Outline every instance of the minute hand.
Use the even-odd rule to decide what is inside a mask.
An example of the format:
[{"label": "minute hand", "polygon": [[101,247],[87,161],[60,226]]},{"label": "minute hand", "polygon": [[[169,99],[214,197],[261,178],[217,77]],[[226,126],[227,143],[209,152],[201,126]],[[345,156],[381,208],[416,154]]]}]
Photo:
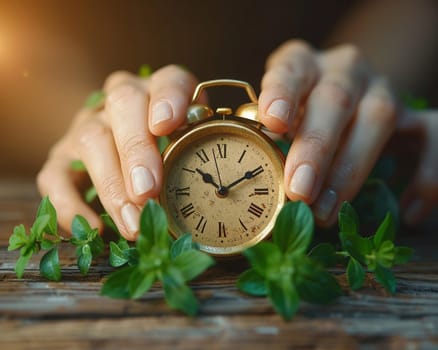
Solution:
[{"label": "minute hand", "polygon": [[226,185],[227,190],[228,190],[246,179],[251,179],[253,178],[262,172],[263,172],[263,170],[262,166],[260,166],[255,169],[254,170],[245,172],[245,174],[240,178],[236,180],[227,186]]}]

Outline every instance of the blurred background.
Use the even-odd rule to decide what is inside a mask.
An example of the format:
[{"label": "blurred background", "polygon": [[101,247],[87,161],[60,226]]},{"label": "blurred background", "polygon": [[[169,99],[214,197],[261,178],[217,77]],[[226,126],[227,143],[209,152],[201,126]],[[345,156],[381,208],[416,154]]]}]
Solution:
[{"label": "blurred background", "polygon": [[105,78],[113,71],[123,69],[135,72],[145,62],[155,69],[171,63],[182,64],[195,73],[200,80],[231,78],[249,81],[258,91],[266,57],[279,45],[290,38],[303,38],[318,48],[345,41],[358,43],[376,67],[390,76],[399,91],[427,98],[435,107],[438,95],[437,72],[437,0],[324,1],[308,0],[284,1],[150,1],[76,0],[54,1],[40,0],[26,1],[0,0],[0,177],[33,177],[44,161],[50,147],[66,130],[75,113],[92,90],[99,89]]}]

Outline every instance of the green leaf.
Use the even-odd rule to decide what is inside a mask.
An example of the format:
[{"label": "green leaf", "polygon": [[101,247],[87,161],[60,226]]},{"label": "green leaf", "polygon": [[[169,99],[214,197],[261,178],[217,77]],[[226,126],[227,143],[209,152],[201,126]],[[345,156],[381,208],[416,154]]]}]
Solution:
[{"label": "green leaf", "polygon": [[242,273],[237,281],[237,287],[243,292],[250,295],[257,296],[266,296],[268,292],[267,289],[267,284],[265,278],[260,274],[253,268]]},{"label": "green leaf", "polygon": [[100,215],[101,218],[104,223],[105,226],[109,228],[120,236],[120,233],[118,229],[110,215],[108,213],[104,213]]},{"label": "green leaf", "polygon": [[199,307],[198,302],[195,296],[192,291],[184,282],[184,278],[178,270],[174,268],[167,268],[163,273],[163,286],[165,294],[166,301],[170,307],[181,311],[188,315],[193,316],[197,313]]},{"label": "green leaf", "polygon": [[85,103],[85,107],[90,108],[97,108],[101,106],[104,102],[105,98],[105,92],[104,92],[100,90],[95,90],[97,91],[93,91],[86,99]]},{"label": "green leaf", "polygon": [[202,273],[208,268],[214,264],[214,259],[206,253],[196,250],[192,249],[183,252],[173,259],[172,266],[177,267],[183,277],[184,281],[189,281],[195,278]]},{"label": "green leaf", "polygon": [[331,244],[327,243],[321,243],[317,245],[309,252],[308,256],[314,260],[319,262],[322,265],[326,267],[330,267],[334,266],[337,262],[338,258],[337,259],[336,251],[335,247]]},{"label": "green leaf", "polygon": [[163,208],[158,205],[155,201],[150,199],[148,201],[141,214],[140,221],[140,234],[137,240],[137,247],[140,254],[147,254],[155,244],[156,246],[167,249],[170,245],[170,237],[168,233],[168,226],[166,214]]},{"label": "green leaf", "polygon": [[275,140],[275,144],[279,147],[284,156],[287,156],[288,153],[291,145],[290,141],[287,141],[283,139],[277,139],[279,140]]},{"label": "green leaf", "polygon": [[138,72],[138,76],[142,78],[147,78],[151,76],[153,72],[153,71],[150,65],[146,64],[142,64],[139,68]]},{"label": "green leaf", "polygon": [[33,254],[33,250],[31,249],[27,249],[24,254],[20,254],[20,256],[17,261],[15,267],[16,276],[21,279],[23,277],[24,271],[29,261]]},{"label": "green leaf", "polygon": [[114,267],[119,267],[127,263],[128,259],[125,255],[123,249],[119,247],[119,245],[112,241],[110,243],[110,255],[109,257],[110,265]]},{"label": "green leaf", "polygon": [[374,272],[376,281],[384,286],[384,287],[389,293],[394,294],[396,290],[396,280],[394,275],[392,271],[388,269],[378,265],[375,270]]},{"label": "green leaf", "polygon": [[353,257],[361,263],[366,265],[366,255],[368,255],[372,252],[373,246],[372,241],[355,233],[340,232],[339,235],[344,251],[345,250]]},{"label": "green leaf", "polygon": [[101,289],[100,294],[108,297],[124,299],[129,299],[130,295],[129,289],[128,287],[131,276],[138,267],[132,266],[128,266],[117,271],[109,275],[107,280],[104,283]]},{"label": "green leaf", "polygon": [[84,195],[84,200],[85,198],[86,203],[92,203],[97,197],[97,191],[95,187],[96,186],[91,186],[91,187],[87,189]]},{"label": "green leaf", "polygon": [[365,271],[363,267],[357,260],[352,257],[351,257],[347,266],[347,279],[351,289],[356,290],[360,289],[363,285],[365,280]]},{"label": "green leaf", "polygon": [[158,148],[161,154],[162,154],[167,147],[170,143],[170,139],[166,136],[161,136],[157,138]]},{"label": "green leaf", "polygon": [[92,259],[92,253],[89,244],[84,244],[81,248],[81,252],[79,256],[78,257],[77,264],[82,274],[85,275],[87,274],[91,265]]},{"label": "green leaf", "polygon": [[135,299],[139,298],[145,294],[152,286],[156,279],[156,275],[154,271],[143,271],[137,268],[131,274],[128,284],[129,293],[131,298]]},{"label": "green leaf", "polygon": [[182,235],[179,238],[171,243],[170,254],[172,259],[176,258],[178,256],[184,252],[194,249],[197,245],[193,243],[191,234],[187,233]]},{"label": "green leaf", "polygon": [[285,276],[278,280],[267,280],[267,286],[268,296],[271,303],[276,311],[286,320],[290,320],[294,315],[297,311],[299,306],[299,297],[296,289],[293,283],[291,278]]},{"label": "green leaf", "polygon": [[73,219],[71,228],[73,239],[74,237],[79,245],[81,241],[87,241],[88,239],[88,234],[92,229],[89,224],[87,220],[83,217],[79,215],[76,215]]},{"label": "green leaf", "polygon": [[40,262],[40,267],[39,267],[41,275],[49,280],[58,281],[61,279],[61,271],[59,261],[58,251],[57,247],[54,247],[45,254],[42,258]]},{"label": "green leaf", "polygon": [[96,234],[94,238],[90,240],[88,244],[89,244],[93,258],[94,258],[100,255],[104,252],[105,246],[104,242],[102,238],[98,233],[97,229],[93,230]]},{"label": "green leaf", "polygon": [[276,274],[281,261],[282,256],[280,250],[278,246],[270,242],[262,241],[256,245],[243,251],[243,255],[248,259],[251,265],[260,275],[265,276]]},{"label": "green leaf", "polygon": [[395,265],[404,264],[410,261],[412,258],[414,251],[413,249],[409,247],[399,246],[394,248],[394,251],[395,255],[393,264]]},{"label": "green leaf", "polygon": [[75,171],[87,171],[87,170],[84,163],[80,160],[73,160],[70,164],[70,168]]},{"label": "green leaf", "polygon": [[314,224],[313,216],[310,208],[304,202],[298,201],[300,202],[289,202],[284,205],[277,218],[273,232],[273,241],[280,249],[284,253],[289,253],[298,254],[306,252],[312,239]]},{"label": "green leaf", "polygon": [[376,233],[373,238],[374,245],[378,250],[384,241],[394,241],[395,237],[395,230],[396,228],[391,213],[388,212],[385,217],[384,221],[381,223],[376,232]]},{"label": "green leaf", "polygon": [[325,304],[331,303],[337,298],[342,295],[342,291],[335,277],[327,271],[319,264],[306,256],[299,256],[294,258],[295,273],[294,274],[294,282],[299,295],[302,299],[312,303]]},{"label": "green leaf", "polygon": [[48,196],[45,196],[41,201],[36,214],[37,218],[45,215],[49,215],[49,220],[45,228],[45,232],[52,235],[57,235],[58,230],[57,227],[57,214],[55,209]]},{"label": "green leaf", "polygon": [[338,222],[340,231],[343,232],[353,234],[359,234],[359,219],[357,214],[355,210],[351,204],[347,202],[343,202],[338,214]]},{"label": "green leaf", "polygon": [[46,230],[47,227],[50,220],[50,215],[46,214],[45,214],[36,218],[30,230],[31,234],[30,233],[31,239],[31,240],[36,241],[34,240],[38,241],[41,239],[42,235]]},{"label": "green leaf", "polygon": [[47,239],[42,239],[40,243],[41,245],[41,249],[48,250],[54,247],[55,244],[56,243],[51,240]]},{"label": "green leaf", "polygon": [[23,224],[19,225],[14,227],[13,234],[10,236],[9,241],[8,251],[10,251],[18,249],[24,246],[28,243],[29,239],[29,238],[26,233],[25,228]]},{"label": "green leaf", "polygon": [[391,268],[393,265],[394,260],[395,256],[395,248],[393,242],[389,241],[384,241],[381,245],[379,249],[376,254],[376,260],[378,264],[386,268]]}]

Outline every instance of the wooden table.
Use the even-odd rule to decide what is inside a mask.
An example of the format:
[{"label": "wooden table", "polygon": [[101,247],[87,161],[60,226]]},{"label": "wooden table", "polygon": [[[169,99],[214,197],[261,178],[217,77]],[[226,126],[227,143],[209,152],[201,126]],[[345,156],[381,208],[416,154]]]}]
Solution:
[{"label": "wooden table", "polygon": [[28,227],[33,220],[39,198],[32,181],[0,180],[0,299],[0,349],[96,349],[158,348],[209,349],[233,348],[246,349],[260,348],[281,349],[353,349],[357,348],[408,349],[438,349],[438,236],[433,227],[429,232],[417,232],[400,237],[401,243],[415,247],[417,255],[414,262],[396,269],[398,288],[396,296],[387,297],[380,287],[372,287],[341,297],[336,304],[324,307],[303,303],[297,316],[290,322],[285,322],[273,312],[267,300],[263,298],[253,298],[242,295],[233,284],[243,267],[241,262],[220,263],[192,284],[201,302],[201,311],[198,317],[190,318],[169,309],[163,300],[163,291],[155,286],[150,293],[135,301],[114,300],[99,296],[102,281],[112,270],[105,255],[93,265],[88,276],[83,277],[76,268],[74,252],[69,246],[63,246],[60,251],[64,277],[60,283],[50,282],[39,276],[37,259],[32,260],[22,280],[17,279],[13,268],[18,254],[7,251],[8,238],[14,226],[22,222]]}]

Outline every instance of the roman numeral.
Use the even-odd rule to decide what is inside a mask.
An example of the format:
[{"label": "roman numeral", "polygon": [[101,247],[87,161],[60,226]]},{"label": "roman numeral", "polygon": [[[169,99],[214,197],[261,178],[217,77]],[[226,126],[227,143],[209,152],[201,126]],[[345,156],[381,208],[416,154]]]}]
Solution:
[{"label": "roman numeral", "polygon": [[186,218],[195,212],[195,211],[194,207],[192,203],[189,204],[182,208],[180,210],[184,218]]},{"label": "roman numeral", "polygon": [[220,237],[224,237],[224,239],[227,235],[225,225],[223,222],[218,222],[218,236]]},{"label": "roman numeral", "polygon": [[190,194],[190,187],[185,187],[183,188],[177,188],[175,191],[176,195],[179,196],[184,195],[189,196]]},{"label": "roman numeral", "polygon": [[257,195],[268,195],[269,193],[269,192],[268,188],[255,188],[254,190],[254,194]]},{"label": "roman numeral", "polygon": [[244,149],[238,161],[238,163],[242,163],[241,162],[247,151],[245,150]]},{"label": "roman numeral", "polygon": [[240,218],[239,217],[239,221],[240,223],[242,228],[246,231],[247,231],[247,228],[244,224]]},{"label": "roman numeral", "polygon": [[263,213],[264,209],[260,207],[253,203],[251,203],[248,209],[248,212],[258,217],[260,217]]},{"label": "roman numeral", "polygon": [[206,226],[207,220],[203,217],[205,216],[201,216],[201,217],[196,227],[196,230],[202,233],[204,233],[204,231]]},{"label": "roman numeral", "polygon": [[202,149],[198,152],[196,152],[196,154],[201,160],[204,164],[208,162],[209,160],[209,159],[204,149]]},{"label": "roman numeral", "polygon": [[219,153],[219,157],[222,158],[222,159],[227,157],[227,145],[225,144],[217,144],[218,151]]}]

